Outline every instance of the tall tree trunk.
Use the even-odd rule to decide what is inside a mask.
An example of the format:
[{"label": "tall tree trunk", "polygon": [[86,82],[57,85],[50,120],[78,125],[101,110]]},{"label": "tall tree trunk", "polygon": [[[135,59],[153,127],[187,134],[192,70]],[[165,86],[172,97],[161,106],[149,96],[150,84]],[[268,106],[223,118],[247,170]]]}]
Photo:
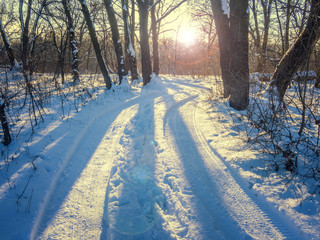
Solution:
[{"label": "tall tree trunk", "polygon": [[306,27],[280,61],[275,70],[271,79],[272,79],[271,86],[276,88],[280,101],[283,101],[284,96],[287,89],[293,76],[296,72],[300,66],[302,66],[310,55],[313,48],[315,44],[319,38],[320,16],[320,0],[311,0],[311,8]]},{"label": "tall tree trunk", "polygon": [[127,74],[127,70],[126,72],[125,64],[122,47],[121,42],[119,35],[118,25],[117,22],[113,6],[112,5],[112,1],[110,0],[104,0],[104,2],[108,16],[112,34],[112,38],[114,46],[117,59],[118,67],[119,84],[122,80]]},{"label": "tall tree trunk", "polygon": [[129,64],[131,75],[131,77],[132,81],[138,79],[138,73],[137,68],[136,57],[133,42],[131,35],[130,27],[128,18],[129,14],[128,11],[129,7],[128,4],[128,0],[122,0],[122,10],[124,25],[125,42],[125,46],[127,57]]},{"label": "tall tree trunk", "polygon": [[[158,76],[160,68],[159,58],[159,54],[158,37],[158,31],[156,17],[155,10],[156,12],[156,6],[153,6],[151,10],[151,27],[152,35],[153,53],[153,72],[155,72]],[[154,0],[151,0],[151,5],[155,4],[154,3]]]},{"label": "tall tree trunk", "polygon": [[39,20],[42,14],[43,9],[45,8],[47,4],[47,0],[42,0],[41,5],[37,13],[36,20],[35,18],[34,24],[32,30],[32,38],[30,39],[29,60],[29,75],[33,75],[33,71],[34,72],[36,67],[34,63],[34,54],[36,39],[37,35],[36,32],[38,25]]},{"label": "tall tree trunk", "polygon": [[4,135],[3,145],[4,144],[6,146],[10,144],[11,142],[11,138],[9,128],[7,121],[7,120],[4,109],[5,109],[5,102],[1,100],[0,101],[0,120],[1,122]]},{"label": "tall tree trunk", "polygon": [[8,39],[7,38],[5,30],[2,24],[1,19],[0,20],[0,30],[1,36],[3,40],[5,47],[6,51],[11,67],[14,67],[16,65],[16,61],[14,55],[14,53],[11,47],[11,45]]},{"label": "tall tree trunk", "polygon": [[25,20],[24,22],[23,15],[23,0],[20,0],[19,4],[20,20],[22,32],[22,35],[21,40],[22,38],[21,45],[21,57],[23,70],[26,71],[28,68],[28,54],[29,32],[29,26],[31,15],[31,11],[33,0],[28,0],[27,15]]},{"label": "tall tree trunk", "polygon": [[256,6],[256,0],[252,0],[252,12],[255,25],[254,28],[255,26],[254,30],[256,34],[256,37],[254,38],[255,42],[255,45],[256,49],[259,49],[261,44],[261,40],[259,28],[258,16],[258,12]]},{"label": "tall tree trunk", "polygon": [[149,42],[148,25],[148,16],[149,0],[137,0],[139,8],[140,26],[140,42],[142,67],[143,85],[145,85],[149,83],[151,79],[152,70],[150,52]]},{"label": "tall tree trunk", "polygon": [[282,45],[282,54],[284,54],[286,50],[285,48],[285,44],[283,32],[281,20],[281,17],[279,13],[278,1],[276,0],[275,3],[275,8],[278,24],[280,34]]},{"label": "tall tree trunk", "polygon": [[285,31],[284,42],[284,48],[286,52],[289,48],[289,31],[290,25],[291,9],[291,0],[287,0],[286,15]]},{"label": "tall tree trunk", "polygon": [[110,89],[112,85],[111,79],[109,73],[107,69],[104,61],[102,57],[101,52],[100,45],[99,45],[94,26],[90,16],[89,9],[88,11],[87,5],[85,0],[79,0],[79,1],[81,5],[83,14],[87,24],[91,40],[92,43],[95,51],[96,56],[102,75],[103,75],[107,90],[108,89]]},{"label": "tall tree trunk", "polygon": [[76,42],[75,34],[74,29],[73,19],[71,15],[70,6],[70,1],[68,0],[62,0],[62,2],[67,19],[67,24],[68,28],[69,38],[70,47],[72,52],[72,56],[73,60],[71,65],[73,73],[73,82],[74,84],[78,84],[79,82],[79,72],[78,67],[79,61],[78,54],[78,50]]},{"label": "tall tree trunk", "polygon": [[317,73],[316,81],[315,85],[315,89],[316,88],[320,89],[320,73]]},{"label": "tall tree trunk", "polygon": [[231,41],[231,46],[232,50],[230,66],[232,82],[232,85],[230,89],[230,98],[229,102],[231,107],[237,110],[243,110],[247,108],[249,103],[249,75],[248,52],[248,29],[249,23],[248,4],[248,0],[230,0],[230,19]]},{"label": "tall tree trunk", "polygon": [[211,0],[211,4],[212,8],[217,32],[218,36],[218,40],[220,52],[220,64],[221,70],[224,89],[224,97],[227,98],[230,96],[231,79],[230,66],[230,52],[231,48],[230,37],[230,33],[229,18],[228,13],[223,10],[222,7],[221,0]]},{"label": "tall tree trunk", "polygon": [[264,24],[264,32],[262,45],[260,49],[260,55],[258,64],[257,69],[258,72],[263,72],[266,61],[267,55],[267,48],[269,33],[270,23],[271,13],[271,9],[273,1],[274,0],[268,0],[268,2],[265,2],[265,0],[261,0],[262,8],[263,6]]},{"label": "tall tree trunk", "polygon": [[132,7],[131,14],[131,19],[130,30],[132,43],[133,49],[135,46],[135,26],[136,28],[135,23],[135,15],[136,11],[135,6],[135,0],[131,0],[131,9]]},{"label": "tall tree trunk", "polygon": [[242,110],[246,109],[249,103],[249,75],[248,52],[248,28],[249,24],[248,9],[248,0],[230,0],[230,18],[228,17],[229,13],[227,9],[227,0],[211,0],[211,4],[215,20],[216,27],[219,40],[220,56],[220,62],[224,87],[224,97],[230,97],[229,102],[231,107],[237,110]]}]

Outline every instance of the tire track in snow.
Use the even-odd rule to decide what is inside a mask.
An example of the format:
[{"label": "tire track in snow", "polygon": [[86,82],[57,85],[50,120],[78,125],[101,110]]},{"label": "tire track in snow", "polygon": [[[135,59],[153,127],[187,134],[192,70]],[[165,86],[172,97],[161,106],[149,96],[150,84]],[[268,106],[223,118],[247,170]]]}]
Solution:
[{"label": "tire track in snow", "polygon": [[[186,192],[180,185],[178,192],[183,194],[193,195],[197,198],[194,203],[182,202],[182,205],[187,208],[195,204],[195,209],[190,218],[192,219],[190,223],[187,222],[183,224],[194,224],[192,221],[196,221],[200,228],[198,229],[200,236],[194,236],[194,233],[190,233],[192,238],[207,239],[237,239],[241,233],[237,227],[235,222],[231,217],[226,214],[226,211],[221,204],[221,200],[211,188],[211,180],[204,165],[201,162],[202,157],[199,153],[185,122],[179,112],[179,109],[188,103],[193,101],[199,95],[195,95],[176,102],[172,99],[173,103],[166,111],[163,124],[164,125],[163,132],[164,137],[169,140],[169,146],[177,155],[177,159],[174,160],[179,162],[180,169],[175,169],[180,172],[187,183],[191,187],[190,192]],[[193,226],[188,226],[192,232]],[[182,201],[183,196],[181,196],[179,201]]]},{"label": "tire track in snow", "polygon": [[120,140],[121,134],[126,123],[124,119],[127,121],[134,116],[135,112],[132,106],[131,108],[127,108],[119,114],[117,118],[112,124],[89,161],[86,167],[81,173],[81,175],[73,186],[67,197],[52,221],[43,234],[39,239],[49,239],[57,237],[61,239],[98,239],[101,232],[101,222],[107,181],[109,177],[110,170],[113,163],[113,159],[117,154],[117,145]]},{"label": "tire track in snow", "polygon": [[[220,158],[217,152],[209,146],[197,124],[196,117],[196,107],[190,103],[198,96],[192,96],[177,102],[167,110],[163,123],[163,130],[164,136],[168,137],[175,144],[174,148],[180,153],[180,157],[183,162],[186,176],[192,187],[194,193],[207,210],[210,216],[210,220],[216,231],[221,233],[221,238],[232,239],[236,238],[241,239],[251,238],[258,239],[299,239],[300,234],[294,229],[283,223],[283,219],[275,214],[273,214],[273,209],[269,210],[266,204],[256,204],[253,195],[247,194],[238,183],[239,179],[236,179],[229,173],[228,168]],[[180,113],[186,113],[181,116],[178,109],[182,109]],[[170,137],[170,130],[174,134]]]},{"label": "tire track in snow", "polygon": [[229,210],[230,214],[234,217],[242,228],[252,237],[256,239],[302,239],[302,237],[296,228],[279,214],[273,207],[268,206],[265,199],[259,198],[253,191],[246,189],[246,185],[242,178],[232,171],[234,170],[224,162],[224,158],[212,147],[208,144],[203,131],[199,126],[199,121],[204,120],[206,116],[200,119],[197,113],[200,109],[194,106],[192,111],[188,112],[186,118],[190,123],[194,137],[199,140],[199,145],[205,155],[208,155],[203,159],[208,159],[213,161],[207,161],[208,168],[217,170],[222,172],[222,174],[216,174],[212,171],[213,174],[216,178],[219,188],[220,193],[226,199],[225,204]]},{"label": "tire track in snow", "polygon": [[[275,215],[272,209],[267,209],[266,204],[260,203],[262,199],[261,198],[258,205],[253,198],[253,195],[247,194],[240,185],[241,179],[236,179],[229,171],[228,166],[226,166],[221,157],[215,150],[210,147],[204,136],[203,131],[199,128],[199,124],[197,120],[197,107],[193,106],[191,111],[183,111],[187,113],[185,117],[188,123],[189,129],[194,139],[197,139],[197,146],[205,162],[207,168],[210,169],[210,174],[217,187],[219,194],[224,201],[223,205],[224,205],[228,212],[237,222],[242,229],[251,237],[255,239],[300,239],[300,235],[296,230],[291,227],[286,226],[281,217]],[[189,106],[184,106],[190,109],[191,104],[188,104]]]},{"label": "tire track in snow", "polygon": [[[92,119],[81,132],[77,135],[75,140],[69,151],[67,153],[58,172],[53,179],[44,199],[37,217],[34,222],[34,225],[31,234],[31,239],[35,239],[39,237],[51,222],[52,214],[53,216],[60,206],[57,206],[57,203],[63,203],[65,194],[66,198],[69,191],[70,191],[72,186],[64,187],[65,183],[76,177],[73,172],[73,168],[80,164],[84,165],[88,162],[86,161],[79,162],[79,149],[82,151],[86,151],[85,143],[91,140],[98,142],[95,136],[96,133],[92,134],[100,125],[104,126],[111,125],[113,121],[120,113],[123,108],[123,113],[127,112],[133,106],[138,103],[146,101],[145,99],[154,98],[155,93],[151,94],[148,94],[128,100],[124,103],[118,104],[104,111],[100,114]],[[115,144],[121,134],[121,124],[118,128],[116,138],[112,140]],[[129,121],[128,116],[122,118]],[[115,145],[110,147],[110,149],[115,149]],[[112,163],[111,159],[109,170],[111,169]],[[79,211],[76,211],[72,214],[78,214]],[[64,233],[65,229],[59,229]],[[79,222],[75,222],[75,224],[79,224]],[[99,163],[96,167],[99,168]],[[59,195],[61,191],[62,196]],[[156,93],[157,96],[160,93]],[[106,185],[102,187],[106,188]],[[86,192],[90,194],[90,191]],[[114,122],[113,126],[115,126]]]}]

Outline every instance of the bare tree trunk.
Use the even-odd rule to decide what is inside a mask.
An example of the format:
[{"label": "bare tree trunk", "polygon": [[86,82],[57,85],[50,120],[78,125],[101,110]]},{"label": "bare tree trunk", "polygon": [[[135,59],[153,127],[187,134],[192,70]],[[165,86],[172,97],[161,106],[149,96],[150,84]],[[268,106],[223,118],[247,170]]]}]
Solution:
[{"label": "bare tree trunk", "polygon": [[248,29],[249,25],[248,8],[248,0],[230,0],[230,18],[227,6],[227,1],[215,0],[211,0],[211,4],[214,16],[219,41],[220,55],[220,62],[224,87],[224,97],[230,97],[229,102],[231,107],[237,110],[242,110],[246,109],[249,103],[249,74],[248,51]]},{"label": "bare tree trunk", "polygon": [[283,101],[284,96],[287,89],[294,74],[300,66],[302,66],[310,55],[313,48],[315,44],[319,38],[320,14],[320,0],[312,0],[311,4],[311,8],[306,27],[280,61],[275,70],[271,79],[272,79],[271,86],[276,87],[277,91],[280,101]]},{"label": "bare tree trunk", "polygon": [[113,6],[112,5],[112,1],[110,0],[104,0],[104,2],[107,12],[110,25],[112,34],[112,38],[114,46],[117,59],[118,67],[119,84],[122,80],[127,74],[123,53],[121,42],[119,35],[118,25],[117,22]]},{"label": "bare tree trunk", "polygon": [[258,15],[257,9],[256,6],[256,0],[252,0],[252,12],[255,25],[255,26],[254,30],[256,34],[256,37],[254,38],[255,42],[256,49],[259,49],[261,44],[261,40],[259,28]]},{"label": "bare tree trunk", "polygon": [[278,0],[275,0],[275,6],[276,14],[279,28],[280,38],[281,36],[282,48],[282,54],[284,54],[286,50],[285,47],[285,43],[284,39],[282,26],[280,14],[279,13]]},{"label": "bare tree trunk", "polygon": [[3,144],[6,146],[10,144],[11,142],[11,138],[8,124],[4,109],[5,109],[5,101],[4,103],[1,99],[0,101],[1,102],[0,107],[0,120],[1,122],[4,135],[4,139]]},{"label": "bare tree trunk", "polygon": [[29,75],[33,75],[33,71],[34,73],[36,66],[35,68],[34,61],[34,52],[36,40],[36,32],[38,25],[39,20],[43,10],[46,6],[47,4],[47,0],[42,0],[41,5],[37,13],[36,19],[35,19],[32,31],[32,37],[30,40],[29,58]]},{"label": "bare tree trunk", "polygon": [[268,0],[268,2],[266,2],[263,0],[261,0],[262,8],[263,6],[264,24],[264,32],[262,45],[260,49],[260,55],[258,64],[257,69],[258,72],[263,72],[266,61],[267,55],[267,48],[269,33],[270,22],[271,14],[271,9],[273,1],[274,0]]},{"label": "bare tree trunk", "polygon": [[87,24],[90,36],[95,52],[96,56],[102,75],[103,75],[107,90],[108,89],[110,89],[112,85],[111,79],[108,71],[105,65],[105,63],[102,57],[101,52],[100,45],[99,45],[94,26],[90,16],[89,9],[88,11],[87,5],[85,0],[79,0],[79,1],[81,5],[83,14]]},{"label": "bare tree trunk", "polygon": [[[158,37],[158,31],[156,18],[155,11],[156,6],[153,6],[151,10],[151,27],[152,35],[153,53],[153,72],[155,72],[158,76],[160,68],[159,58],[159,54]],[[151,0],[151,5],[153,5],[154,4],[154,0]]]},{"label": "bare tree trunk", "polygon": [[230,34],[229,17],[228,15],[222,8],[221,0],[211,0],[211,4],[213,12],[218,38],[220,53],[220,64],[222,73],[222,77],[224,89],[224,97],[227,98],[230,96],[231,79],[230,66],[230,50],[231,45],[230,40]]},{"label": "bare tree trunk", "polygon": [[132,81],[138,79],[138,75],[136,59],[134,47],[133,40],[131,36],[131,32],[128,18],[129,14],[128,13],[128,0],[122,0],[122,11],[124,24],[125,44],[126,52],[129,64],[131,75],[131,77]]},{"label": "bare tree trunk", "polygon": [[33,0],[28,0],[27,15],[25,20],[24,22],[23,15],[23,10],[22,12],[23,6],[23,0],[20,0],[19,4],[20,18],[21,27],[22,31],[21,52],[21,56],[23,71],[26,71],[28,68],[28,54],[29,32],[29,26],[31,15],[31,11]]},{"label": "bare tree trunk", "polygon": [[320,89],[320,75],[318,72],[316,80],[315,87],[316,88]]},{"label": "bare tree trunk", "polygon": [[231,107],[237,110],[243,110],[247,108],[249,103],[249,74],[248,51],[248,37],[249,15],[247,11],[248,7],[248,0],[230,0],[230,19],[231,41],[231,46],[232,50],[230,66],[231,73],[232,85],[230,89],[230,98],[229,102]]},{"label": "bare tree trunk", "polygon": [[78,67],[79,61],[78,54],[78,50],[75,37],[74,28],[73,19],[71,15],[70,6],[70,1],[68,0],[62,0],[62,2],[67,19],[67,23],[69,35],[69,40],[72,53],[73,60],[71,65],[73,73],[73,82],[74,84],[78,84],[79,82],[79,72]]},{"label": "bare tree trunk", "polygon": [[0,31],[5,47],[6,51],[11,67],[14,67],[16,65],[16,61],[14,55],[14,53],[11,47],[11,45],[8,39],[7,38],[5,30],[2,24],[1,19],[0,20]]},{"label": "bare tree trunk", "polygon": [[286,17],[285,30],[284,43],[284,47],[285,51],[289,49],[289,30],[290,24],[291,8],[291,0],[287,0]]},{"label": "bare tree trunk", "polygon": [[132,7],[131,14],[131,21],[130,28],[131,38],[133,47],[134,49],[135,43],[135,26],[136,28],[135,23],[135,11],[136,13],[135,6],[135,0],[131,0],[131,9]]},{"label": "bare tree trunk", "polygon": [[139,8],[140,24],[140,40],[142,64],[143,85],[145,85],[149,83],[151,79],[152,70],[150,52],[149,42],[148,25],[148,16],[149,0],[137,0]]}]

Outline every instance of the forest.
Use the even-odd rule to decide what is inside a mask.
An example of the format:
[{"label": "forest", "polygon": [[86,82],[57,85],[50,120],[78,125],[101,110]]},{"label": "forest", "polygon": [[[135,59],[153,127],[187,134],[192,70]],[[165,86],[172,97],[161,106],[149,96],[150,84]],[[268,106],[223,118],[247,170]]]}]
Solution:
[{"label": "forest", "polygon": [[[176,138],[177,149],[188,146],[179,142],[179,133],[190,140],[194,134],[204,147],[205,137],[218,146],[226,146],[203,133],[207,129],[197,130],[197,124],[205,120],[186,120],[196,116],[209,117],[211,122],[217,124],[216,131],[221,130],[225,119],[229,119],[234,125],[236,134],[245,144],[244,148],[257,152],[257,159],[263,158],[260,163],[250,166],[258,176],[263,169],[262,180],[267,175],[279,179],[284,189],[291,189],[299,204],[314,197],[315,224],[319,221],[318,203],[320,190],[320,46],[320,0],[89,0],[0,0],[0,104],[1,172],[0,201],[4,195],[5,189],[15,189],[18,184],[12,166],[21,159],[26,162],[33,173],[21,177],[19,193],[15,193],[16,205],[21,206],[25,197],[27,213],[32,203],[33,189],[26,198],[26,191],[37,173],[47,150],[55,141],[36,148],[38,152],[30,153],[28,148],[35,144],[38,134],[45,138],[44,128],[51,131],[47,120],[56,116],[62,122],[69,122],[91,102],[106,96],[105,109],[115,114],[119,102],[119,117],[125,109],[137,123],[134,133],[130,135],[134,140],[131,147],[135,149],[139,141],[143,142],[140,150],[151,155],[162,155],[157,142],[168,144],[163,140],[157,140],[156,113],[161,112],[155,104],[158,94],[167,101],[166,112],[158,122],[162,122],[164,138],[172,130],[172,139]],[[26,230],[31,239],[37,239],[44,232],[43,218],[50,213],[44,208],[39,211],[32,229]],[[128,110],[133,101],[148,108],[149,100],[153,103],[154,113],[148,116],[147,111],[138,109],[142,119]],[[56,180],[53,179],[44,201],[46,207],[54,198],[53,193],[60,178],[61,169]],[[191,102],[204,109],[207,114],[194,113],[192,117],[184,107]],[[138,129],[143,123],[143,116],[149,125],[143,128],[146,133],[154,125],[154,132],[140,136]],[[110,166],[108,189],[112,193],[118,186],[109,179],[116,178]],[[95,123],[101,114],[110,123],[112,117],[103,112],[100,114],[93,112]],[[306,239],[317,238],[320,231],[315,232],[305,231]],[[146,149],[145,144],[150,134],[154,150]],[[120,136],[127,133],[119,130],[119,139],[112,140],[112,147],[121,142]],[[218,158],[223,158],[211,146],[198,152],[213,151]],[[61,166],[68,165],[69,157],[61,157]],[[165,200],[155,203],[165,212]],[[170,110],[182,108],[181,118]],[[275,240],[279,237],[277,231],[268,230]],[[244,230],[250,237],[257,238],[244,225]],[[201,106],[199,96],[205,99],[207,108]],[[101,236],[111,236],[108,229],[102,231]],[[242,234],[234,230],[234,234],[223,236],[229,238]],[[180,239],[190,239],[196,235],[187,234]],[[186,134],[191,125],[195,128],[194,133]],[[76,150],[62,148],[73,156]],[[154,91],[154,98],[147,94],[148,88]],[[114,159],[113,165],[121,168],[121,164]],[[145,100],[133,100],[130,94]],[[235,221],[239,224],[238,214],[233,214]],[[200,166],[196,166],[201,174],[205,172]],[[194,195],[204,200],[201,192]],[[167,183],[169,178],[166,174],[163,181]],[[188,162],[185,168],[189,169],[192,163]],[[152,186],[152,191],[158,191],[158,187]],[[83,137],[77,136],[76,140],[82,141]],[[231,213],[233,207],[226,204]],[[94,128],[88,123],[86,129]],[[189,182],[198,181],[190,177]],[[174,187],[170,181],[170,192]],[[121,239],[117,232],[115,239]],[[256,185],[248,180],[251,187]],[[224,126],[230,131],[228,123]],[[129,125],[121,126],[130,129]],[[187,90],[186,86],[194,88]],[[211,181],[203,180],[206,184]]]}]

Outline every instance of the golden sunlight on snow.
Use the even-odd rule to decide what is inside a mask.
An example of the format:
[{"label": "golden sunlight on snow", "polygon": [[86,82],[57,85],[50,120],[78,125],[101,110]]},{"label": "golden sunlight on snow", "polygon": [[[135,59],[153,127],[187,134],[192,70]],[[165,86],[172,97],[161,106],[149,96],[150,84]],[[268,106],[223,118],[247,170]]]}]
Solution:
[{"label": "golden sunlight on snow", "polygon": [[[53,218],[47,225],[45,230],[41,233],[42,229],[38,230],[41,236],[35,236],[39,239],[98,239],[101,234],[101,231],[105,231],[104,226],[100,227],[103,223],[106,214],[105,205],[105,201],[110,170],[112,166],[112,160],[118,150],[115,146],[120,140],[121,132],[126,124],[123,121],[125,115],[129,119],[133,116],[129,114],[124,110],[117,118],[106,133],[93,154],[79,177],[75,182],[66,198]],[[44,203],[44,208],[49,208],[50,202]],[[133,109],[130,113],[134,115],[137,112]],[[44,213],[42,217],[46,217]]]}]

